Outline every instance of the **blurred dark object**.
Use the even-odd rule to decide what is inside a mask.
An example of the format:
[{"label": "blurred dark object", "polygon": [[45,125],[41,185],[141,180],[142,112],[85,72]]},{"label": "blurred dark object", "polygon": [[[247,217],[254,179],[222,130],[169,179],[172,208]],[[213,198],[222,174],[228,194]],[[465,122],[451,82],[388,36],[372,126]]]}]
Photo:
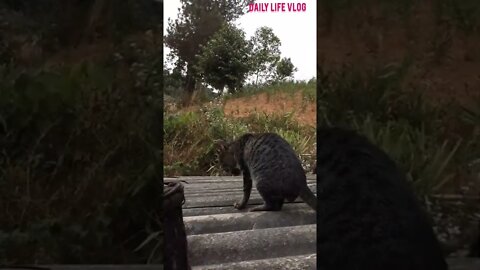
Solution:
[{"label": "blurred dark object", "polygon": [[475,236],[474,241],[470,247],[469,252],[469,257],[480,257],[480,220],[479,223],[477,225],[476,235]]},{"label": "blurred dark object", "polygon": [[183,220],[182,206],[185,200],[184,193],[184,189],[182,183],[166,182],[164,188],[163,204],[164,220],[164,239],[165,243],[164,250],[164,261],[165,269],[170,270],[176,270],[191,269],[191,268],[188,262],[187,251],[187,241],[184,223]]}]

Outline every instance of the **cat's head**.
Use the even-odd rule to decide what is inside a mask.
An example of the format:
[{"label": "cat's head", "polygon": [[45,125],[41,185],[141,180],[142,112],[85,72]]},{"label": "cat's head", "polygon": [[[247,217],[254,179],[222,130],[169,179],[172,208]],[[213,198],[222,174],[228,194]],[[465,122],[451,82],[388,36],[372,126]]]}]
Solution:
[{"label": "cat's head", "polygon": [[223,140],[216,140],[215,145],[216,155],[218,160],[217,160],[221,167],[225,172],[233,174],[235,176],[241,175],[241,171],[237,159],[236,159],[234,143],[229,143]]}]

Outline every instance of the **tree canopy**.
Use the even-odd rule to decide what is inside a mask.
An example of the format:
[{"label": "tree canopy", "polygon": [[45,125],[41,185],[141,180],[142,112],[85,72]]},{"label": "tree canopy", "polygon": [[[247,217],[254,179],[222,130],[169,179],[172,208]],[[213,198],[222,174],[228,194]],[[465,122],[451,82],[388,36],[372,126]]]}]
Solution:
[{"label": "tree canopy", "polygon": [[280,58],[280,50],[281,42],[279,38],[275,35],[272,28],[266,27],[261,27],[257,29],[254,35],[250,41],[252,48],[252,56],[250,60],[252,67],[252,74],[255,78],[255,82],[256,84],[260,82],[269,80],[273,78],[276,67],[276,65]]},{"label": "tree canopy", "polygon": [[173,20],[169,20],[169,25],[167,29],[167,34],[164,39],[164,43],[169,47],[177,58],[175,66],[185,71],[186,75],[185,90],[191,95],[195,88],[195,84],[198,79],[195,67],[198,60],[196,56],[201,52],[201,45],[205,45],[208,41],[224,24],[232,21],[243,15],[246,10],[249,1],[245,0],[181,0],[182,7],[177,19]]},{"label": "tree canopy", "polygon": [[169,57],[175,61],[173,65],[175,70],[182,73],[184,81],[185,100],[184,105],[189,104],[198,82],[206,83],[217,89],[222,91],[226,86],[231,93],[239,90],[248,78],[253,78],[255,84],[262,83],[270,83],[276,80],[282,80],[292,76],[296,69],[289,58],[282,59],[280,50],[281,42],[270,27],[260,27],[248,41],[243,31],[234,26],[234,21],[246,12],[249,0],[181,0],[182,6],[176,19],[170,20],[164,40],[165,45],[171,49]]},{"label": "tree canopy", "polygon": [[231,93],[235,92],[243,83],[247,75],[251,68],[249,64],[249,58],[250,44],[245,38],[245,33],[240,29],[231,24],[225,24],[202,48],[201,53],[198,57],[198,62],[197,69],[206,83],[207,83],[218,89],[222,90],[226,86]]}]

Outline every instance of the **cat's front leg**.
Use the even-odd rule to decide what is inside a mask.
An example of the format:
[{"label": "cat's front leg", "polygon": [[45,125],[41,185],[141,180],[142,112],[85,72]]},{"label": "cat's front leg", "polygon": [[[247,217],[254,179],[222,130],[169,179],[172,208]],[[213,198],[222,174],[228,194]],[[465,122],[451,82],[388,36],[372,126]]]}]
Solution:
[{"label": "cat's front leg", "polygon": [[247,204],[251,193],[252,185],[252,180],[250,175],[249,172],[244,172],[243,175],[243,197],[241,201],[237,202],[234,203],[234,207],[239,210],[243,209],[245,208]]}]

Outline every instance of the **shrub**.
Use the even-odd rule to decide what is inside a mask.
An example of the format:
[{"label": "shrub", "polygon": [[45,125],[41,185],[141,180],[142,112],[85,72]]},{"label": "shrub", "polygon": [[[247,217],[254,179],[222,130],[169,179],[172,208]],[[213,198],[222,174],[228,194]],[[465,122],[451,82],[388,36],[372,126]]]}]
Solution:
[{"label": "shrub", "polygon": [[165,115],[164,136],[164,169],[166,175],[216,175],[225,173],[215,165],[215,154],[213,150],[213,143],[217,139],[233,140],[248,132],[277,132],[289,142],[304,161],[305,168],[309,168],[313,164],[315,148],[315,128],[302,126],[293,120],[289,114],[283,115],[269,115],[254,113],[244,118],[226,118],[218,105],[211,107],[205,106],[198,112],[188,112],[171,115]]}]

